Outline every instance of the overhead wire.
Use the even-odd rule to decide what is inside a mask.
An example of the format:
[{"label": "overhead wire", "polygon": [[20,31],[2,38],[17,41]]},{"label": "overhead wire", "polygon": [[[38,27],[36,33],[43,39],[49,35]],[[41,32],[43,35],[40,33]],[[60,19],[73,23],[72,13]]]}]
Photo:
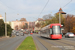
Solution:
[{"label": "overhead wire", "polygon": [[48,0],[44,7],[38,16],[37,20],[39,18],[43,11],[47,5],[49,1],[50,0]]},{"label": "overhead wire", "polygon": [[[21,12],[20,11],[18,11],[6,5],[5,3],[0,0],[7,8],[14,10],[13,14],[15,11],[17,12]],[[21,14],[22,14],[23,13],[21,13]],[[17,13],[17,15],[18,15],[18,14]]]},{"label": "overhead wire", "polygon": [[71,1],[67,3],[67,4],[62,7],[63,8],[69,4],[69,3],[73,1],[71,0]]}]

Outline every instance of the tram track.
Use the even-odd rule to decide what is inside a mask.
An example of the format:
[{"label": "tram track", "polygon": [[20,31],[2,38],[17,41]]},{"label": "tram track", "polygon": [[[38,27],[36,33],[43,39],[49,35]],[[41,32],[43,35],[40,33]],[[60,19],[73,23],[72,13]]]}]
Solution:
[{"label": "tram track", "polygon": [[[65,39],[65,40],[72,41],[74,41],[75,43],[75,39],[69,38],[70,39],[66,38]],[[63,38],[63,40],[64,40],[64,39]]]},{"label": "tram track", "polygon": [[[44,40],[45,41],[48,43],[49,43],[55,46],[60,46],[57,48],[61,48],[59,49],[64,50],[64,48],[60,47],[61,45],[54,43],[50,41]],[[42,39],[43,39],[43,38],[42,37]],[[50,39],[49,38],[49,40],[50,40]]]},{"label": "tram track", "polygon": [[51,43],[48,42],[42,39],[40,38],[42,37],[36,37],[39,39],[44,41],[42,42],[46,42],[47,46],[44,44],[46,47],[49,46],[51,46],[47,49],[49,50],[51,47],[51,50],[63,50],[63,48],[57,48],[59,47],[53,48],[53,46],[57,46],[55,44]]},{"label": "tram track", "polygon": [[[75,45],[71,44],[73,45],[62,42],[56,40],[52,40],[48,39],[44,41],[46,41],[47,42],[54,45],[59,47],[61,50],[65,50],[66,48],[65,47],[69,46],[70,47],[71,45],[71,49],[75,49]],[[43,37],[42,39],[44,39]],[[49,40],[50,40],[50,41],[49,42]],[[69,43],[70,43],[70,42],[69,41]],[[69,47],[69,49],[70,49],[70,48]]]},{"label": "tram track", "polygon": [[75,45],[72,43],[68,41],[64,41],[66,40],[62,41],[64,40],[60,41],[56,41],[64,44],[66,44],[72,46],[74,46],[75,48]]},{"label": "tram track", "polygon": [[[39,40],[39,44],[40,43],[46,48],[48,48],[45,50],[65,50],[69,47],[67,46],[74,46],[72,47],[74,48],[71,47],[71,49],[69,48],[68,50],[74,50],[75,50],[74,40],[73,42],[69,40],[70,41],[64,40],[66,39],[56,40],[50,40],[52,39],[42,37],[38,35],[35,35],[34,39],[35,38],[38,42]],[[52,49],[52,47],[53,47],[53,48]]]},{"label": "tram track", "polygon": [[[44,50],[49,50],[38,40],[35,36],[34,41],[35,39],[46,49]],[[40,50],[38,46],[37,47],[37,43],[36,45],[38,50]],[[34,37],[33,35],[32,37]],[[35,43],[36,43],[36,42],[35,41]]]}]

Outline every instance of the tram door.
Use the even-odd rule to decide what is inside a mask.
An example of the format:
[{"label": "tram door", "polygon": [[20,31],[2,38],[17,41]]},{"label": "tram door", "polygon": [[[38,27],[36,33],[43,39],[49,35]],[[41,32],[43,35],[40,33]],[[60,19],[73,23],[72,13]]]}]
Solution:
[{"label": "tram door", "polygon": [[52,33],[52,28],[50,28],[50,38]]}]

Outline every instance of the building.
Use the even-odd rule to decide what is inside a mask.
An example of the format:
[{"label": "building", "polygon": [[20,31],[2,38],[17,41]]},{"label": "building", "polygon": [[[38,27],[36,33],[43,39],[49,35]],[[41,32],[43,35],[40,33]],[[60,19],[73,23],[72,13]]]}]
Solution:
[{"label": "building", "polygon": [[34,31],[35,26],[35,22],[29,22],[29,29],[33,31]]},{"label": "building", "polygon": [[60,11],[56,13],[61,13],[64,18],[66,17],[66,13],[64,12],[63,11],[61,7],[59,10]]},{"label": "building", "polygon": [[12,21],[11,24],[12,29],[17,29],[15,28],[20,29],[23,27],[27,27],[23,29],[29,29],[29,22],[27,22],[25,18],[21,18],[20,20]]},{"label": "building", "polygon": [[40,23],[44,21],[43,18],[38,18],[36,22],[35,21],[35,25],[38,23]]},{"label": "building", "polygon": [[[38,18],[36,22],[35,20],[35,25],[38,24],[36,23],[42,24],[43,21],[44,23],[44,19],[42,18]],[[37,29],[36,25],[34,30],[40,30],[41,28],[41,26],[38,28]]]},{"label": "building", "polygon": [[2,15],[0,13],[0,19],[3,19]]},{"label": "building", "polygon": [[11,28],[15,30],[16,28],[17,26],[19,30],[21,27],[21,22],[17,20],[16,21],[12,21],[11,24]]}]

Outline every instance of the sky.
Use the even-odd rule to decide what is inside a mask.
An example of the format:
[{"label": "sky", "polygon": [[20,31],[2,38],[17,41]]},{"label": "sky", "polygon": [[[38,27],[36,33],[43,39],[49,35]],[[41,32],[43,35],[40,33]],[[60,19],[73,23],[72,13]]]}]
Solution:
[{"label": "sky", "polygon": [[[0,13],[3,17],[5,19],[5,12],[6,12],[6,19],[7,19],[7,21],[15,21],[17,19],[17,20],[20,20],[21,18],[26,18],[27,21],[36,21],[38,18],[42,18],[44,15],[48,15],[48,14],[54,15],[56,13],[59,11],[60,8],[62,8],[63,11],[66,12],[67,14],[72,14],[75,15],[75,0],[72,0],[72,1],[71,0],[49,0],[49,1],[47,5],[46,4],[48,0],[0,0]],[[69,3],[68,5],[65,4]],[[45,5],[47,6],[44,8]],[[42,11],[43,8],[45,9]],[[42,14],[39,16],[40,13]],[[41,11],[43,12],[41,13]],[[71,1],[71,2],[70,1]],[[70,3],[69,2],[70,2]],[[66,6],[65,5],[66,5]],[[65,7],[64,6],[65,6]]]}]

